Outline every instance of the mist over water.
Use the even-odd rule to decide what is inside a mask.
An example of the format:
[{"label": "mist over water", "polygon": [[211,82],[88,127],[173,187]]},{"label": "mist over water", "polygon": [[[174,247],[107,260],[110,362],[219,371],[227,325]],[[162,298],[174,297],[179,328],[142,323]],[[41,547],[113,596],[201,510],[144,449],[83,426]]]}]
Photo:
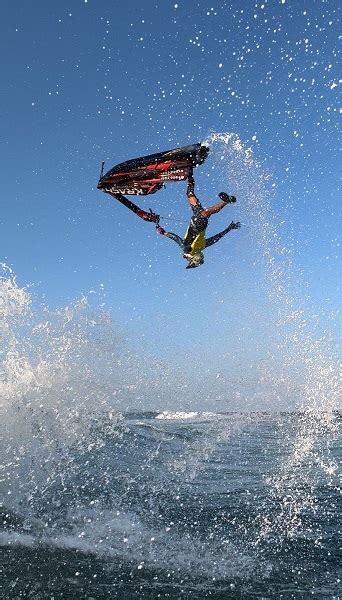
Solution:
[{"label": "mist over water", "polygon": [[[201,410],[193,401],[186,377],[154,359],[131,351],[104,304],[84,297],[55,311],[37,303],[28,287],[19,287],[13,272],[3,264],[0,282],[1,400],[5,426],[4,439],[5,507],[3,545],[11,551],[22,547],[39,551],[48,547],[51,561],[59,561],[53,550],[82,552],[91,566],[91,555],[104,562],[100,570],[108,585],[130,581],[146,590],[168,590],[172,597],[202,597],[223,591],[226,597],[247,597],[255,588],[272,585],[278,591],[299,581],[307,591],[313,583],[301,579],[301,571],[314,572],[317,564],[325,565],[324,578],[316,583],[335,591],[336,583],[333,545],[337,494],[337,431],[340,387],[337,361],[326,339],[313,336],[313,322],[292,279],[297,276],[289,250],[281,243],[280,226],[272,211],[272,179],[235,134],[213,134],[208,141],[219,167],[228,173],[230,186],[238,190],[256,247],[264,262],[265,280],[262,285],[277,315],[277,352],[272,351],[260,387],[268,401],[268,413],[244,412],[243,389],[239,395],[240,414]],[[82,585],[96,597],[104,597],[84,576]],[[294,414],[271,414],[281,406],[297,410]],[[186,408],[191,400],[192,413]]]}]

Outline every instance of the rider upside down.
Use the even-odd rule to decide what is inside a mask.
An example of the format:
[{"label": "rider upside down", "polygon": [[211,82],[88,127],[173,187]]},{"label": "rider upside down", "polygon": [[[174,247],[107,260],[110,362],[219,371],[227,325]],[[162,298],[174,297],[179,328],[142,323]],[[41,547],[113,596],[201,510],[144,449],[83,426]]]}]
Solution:
[{"label": "rider upside down", "polygon": [[143,219],[147,221],[156,223],[156,228],[158,233],[169,238],[174,241],[181,247],[183,258],[188,262],[187,269],[192,268],[196,268],[204,263],[204,258],[203,251],[217,242],[228,233],[233,230],[241,227],[240,223],[232,221],[229,226],[217,234],[206,239],[205,235],[209,219],[212,215],[218,213],[228,204],[232,204],[236,202],[236,198],[224,192],[219,193],[220,201],[207,208],[203,208],[200,201],[195,194],[195,181],[191,170],[188,180],[186,195],[192,210],[193,214],[186,232],[183,238],[174,233],[167,231],[159,225],[160,216],[150,211],[149,213],[141,209],[121,194],[112,194],[115,198]]}]

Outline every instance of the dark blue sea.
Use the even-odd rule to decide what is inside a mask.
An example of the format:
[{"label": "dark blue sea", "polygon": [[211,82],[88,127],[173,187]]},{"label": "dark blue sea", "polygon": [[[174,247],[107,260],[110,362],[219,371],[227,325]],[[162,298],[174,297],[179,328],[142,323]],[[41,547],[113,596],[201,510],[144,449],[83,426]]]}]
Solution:
[{"label": "dark blue sea", "polygon": [[153,600],[158,598],[200,600],[307,598],[341,598],[339,552],[339,517],[337,468],[341,455],[338,433],[339,415],[307,412],[276,414],[260,413],[232,414],[165,412],[106,414],[94,418],[85,435],[61,445],[45,424],[54,421],[42,408],[41,418],[32,419],[29,427],[32,437],[13,438],[5,450],[5,498],[2,536],[3,598],[99,600],[108,598]]}]

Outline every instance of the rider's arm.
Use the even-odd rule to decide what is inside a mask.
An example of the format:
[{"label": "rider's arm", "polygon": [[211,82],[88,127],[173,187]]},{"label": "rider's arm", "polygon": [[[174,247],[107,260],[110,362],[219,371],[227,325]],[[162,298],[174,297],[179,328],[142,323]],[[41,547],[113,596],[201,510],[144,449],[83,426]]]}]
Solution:
[{"label": "rider's arm", "polygon": [[160,234],[165,236],[173,240],[174,241],[183,249],[184,243],[182,238],[176,234],[172,233],[173,232],[168,232],[164,229],[162,227],[158,226],[157,228],[157,232]]},{"label": "rider's arm", "polygon": [[141,218],[146,221],[157,223],[159,222],[159,216],[151,211],[151,208],[149,213],[142,209],[135,204],[130,200],[120,193],[107,192],[112,196],[121,203]]},{"label": "rider's arm", "polygon": [[220,232],[206,240],[206,248],[214,244],[218,241],[229,232],[234,229],[238,229],[241,226],[239,222],[235,223],[231,222],[229,226],[221,232]]}]

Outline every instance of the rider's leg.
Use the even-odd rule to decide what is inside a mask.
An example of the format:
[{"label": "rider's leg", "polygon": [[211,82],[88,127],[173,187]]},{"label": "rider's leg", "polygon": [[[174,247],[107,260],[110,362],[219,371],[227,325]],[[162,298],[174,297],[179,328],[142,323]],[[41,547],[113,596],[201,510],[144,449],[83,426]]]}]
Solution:
[{"label": "rider's leg", "polygon": [[207,218],[216,213],[220,212],[227,204],[226,202],[221,201],[205,209],[204,208],[200,215],[206,218]]},{"label": "rider's leg", "polygon": [[191,206],[194,207],[201,204],[199,200],[196,196],[194,192],[195,185],[195,181],[193,177],[193,171],[191,167],[188,178],[188,183],[186,192],[187,198]]}]

